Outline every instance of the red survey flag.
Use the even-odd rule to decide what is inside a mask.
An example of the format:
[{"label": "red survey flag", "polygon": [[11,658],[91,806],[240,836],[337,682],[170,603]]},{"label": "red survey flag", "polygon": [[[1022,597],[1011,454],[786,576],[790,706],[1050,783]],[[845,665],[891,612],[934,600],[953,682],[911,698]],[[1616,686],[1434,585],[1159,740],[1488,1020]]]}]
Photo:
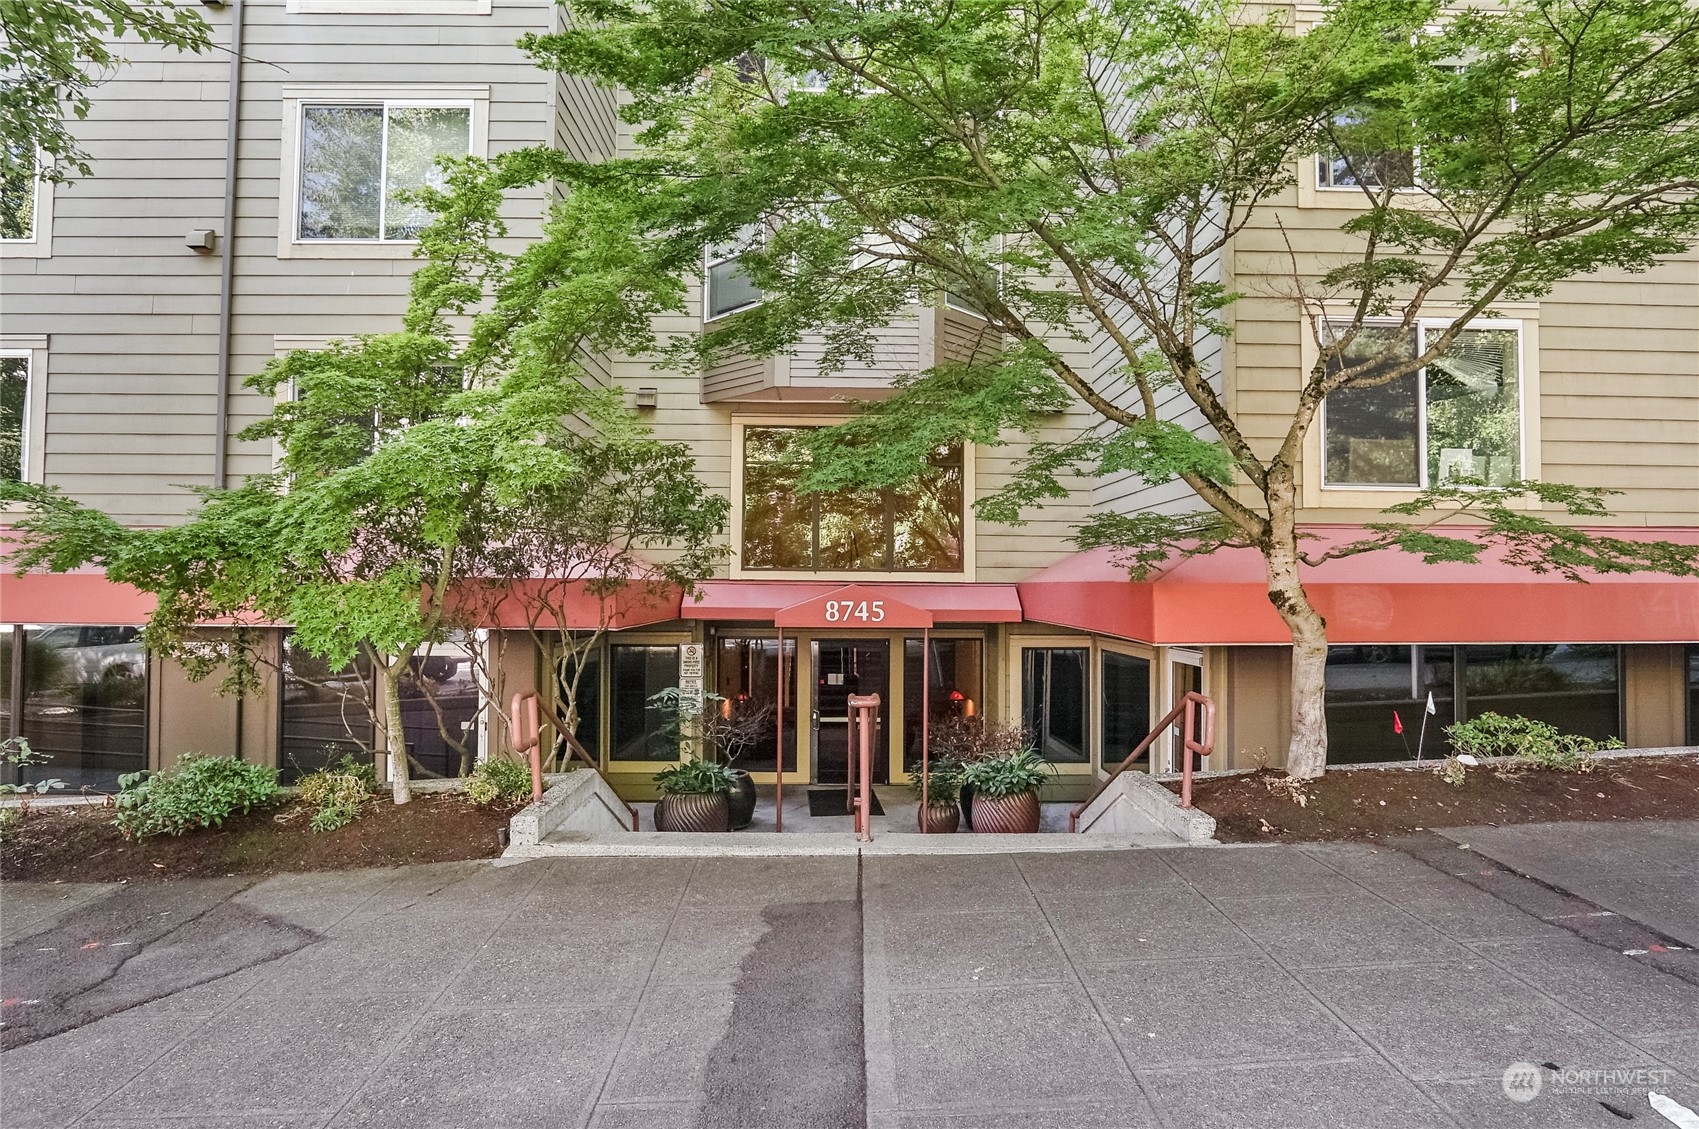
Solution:
[{"label": "red survey flag", "polygon": [[1405,730],[1398,712],[1394,709],[1393,714],[1394,719],[1393,726],[1395,734],[1402,735]]}]

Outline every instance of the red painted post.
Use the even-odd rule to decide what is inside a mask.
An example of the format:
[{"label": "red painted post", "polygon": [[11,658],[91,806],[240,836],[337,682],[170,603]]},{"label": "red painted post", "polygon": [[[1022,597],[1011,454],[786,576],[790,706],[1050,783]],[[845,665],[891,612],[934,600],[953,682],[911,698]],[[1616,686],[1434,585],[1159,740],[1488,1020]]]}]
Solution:
[{"label": "red painted post", "polygon": [[929,629],[923,629],[922,686],[922,803],[920,815],[920,829],[923,834],[929,833],[930,826],[929,789]]},{"label": "red painted post", "polygon": [[873,724],[881,701],[878,694],[864,696],[850,695],[846,700],[859,729],[859,747],[857,757],[859,772],[860,795],[855,801],[854,826],[860,842],[871,842],[871,786],[870,781],[873,738]]},{"label": "red painted post", "polygon": [[775,832],[782,833],[783,827],[783,725],[786,687],[784,653],[784,639],[783,628],[777,630],[777,668],[778,672],[776,726],[775,801]]}]

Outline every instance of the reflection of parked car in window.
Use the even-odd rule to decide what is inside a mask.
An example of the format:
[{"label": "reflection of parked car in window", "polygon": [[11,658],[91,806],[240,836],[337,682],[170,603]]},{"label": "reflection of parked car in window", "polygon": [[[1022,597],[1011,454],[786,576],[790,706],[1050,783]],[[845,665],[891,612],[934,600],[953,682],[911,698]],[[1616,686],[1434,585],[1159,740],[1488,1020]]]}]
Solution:
[{"label": "reflection of parked car in window", "polygon": [[140,640],[141,629],[133,626],[58,626],[30,632],[29,642],[33,645],[55,653],[63,666],[66,683],[85,683],[112,678],[142,678],[146,669],[146,652]]}]

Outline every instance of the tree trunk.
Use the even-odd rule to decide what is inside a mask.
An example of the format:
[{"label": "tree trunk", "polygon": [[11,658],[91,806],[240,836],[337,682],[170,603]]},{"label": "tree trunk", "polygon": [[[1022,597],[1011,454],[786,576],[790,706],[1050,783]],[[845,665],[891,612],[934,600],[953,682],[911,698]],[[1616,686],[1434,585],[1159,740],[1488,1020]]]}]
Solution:
[{"label": "tree trunk", "polygon": [[406,747],[406,739],[401,703],[400,670],[405,670],[405,663],[387,674],[384,687],[387,742],[391,767],[393,800],[398,805],[411,801],[409,779],[410,769]]},{"label": "tree trunk", "polygon": [[1324,619],[1310,602],[1299,576],[1296,537],[1294,529],[1285,536],[1274,532],[1265,551],[1269,598],[1290,631],[1292,642],[1290,699],[1291,732],[1285,761],[1288,774],[1299,779],[1312,779],[1323,775],[1327,761],[1327,738],[1325,708],[1325,682],[1328,647]]}]

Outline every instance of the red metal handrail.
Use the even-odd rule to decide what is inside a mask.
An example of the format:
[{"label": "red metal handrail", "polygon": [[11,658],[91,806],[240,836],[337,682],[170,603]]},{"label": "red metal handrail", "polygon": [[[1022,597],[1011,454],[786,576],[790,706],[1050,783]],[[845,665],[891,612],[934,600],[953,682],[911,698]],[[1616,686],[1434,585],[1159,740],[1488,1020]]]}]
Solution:
[{"label": "red metal handrail", "polygon": [[[1182,745],[1181,749],[1182,773],[1181,807],[1191,808],[1192,756],[1207,757],[1213,750],[1215,704],[1206,695],[1193,691],[1184,695],[1171,711],[1160,720],[1119,765],[1097,784],[1085,800],[1071,811],[1069,817],[1069,832],[1076,832],[1078,817],[1144,752],[1179,719],[1183,717]],[[1196,736],[1201,727],[1201,738]]]},{"label": "red metal handrail", "polygon": [[[540,719],[546,719],[567,744],[574,754],[613,791],[599,765],[572,733],[564,721],[543,705],[539,694],[532,691],[513,694],[510,706],[510,734],[514,751],[528,759],[532,775],[534,802],[540,799],[543,794],[540,743],[541,732]],[[621,800],[629,813],[633,832],[640,830],[640,817],[635,807]]]}]

